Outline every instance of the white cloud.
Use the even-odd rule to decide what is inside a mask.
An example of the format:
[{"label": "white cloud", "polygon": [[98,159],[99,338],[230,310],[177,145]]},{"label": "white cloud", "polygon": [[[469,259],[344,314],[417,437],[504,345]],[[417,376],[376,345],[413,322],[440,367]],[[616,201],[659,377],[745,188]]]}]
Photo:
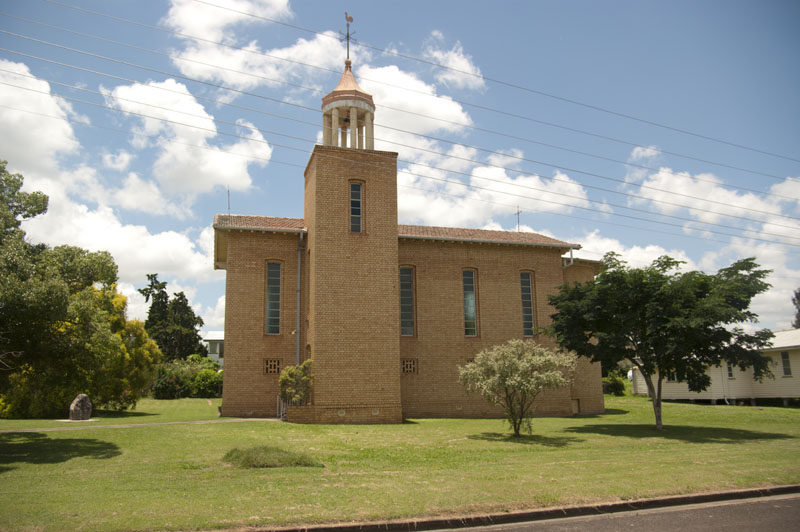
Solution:
[{"label": "white cloud", "polygon": [[629,161],[638,162],[649,161],[656,158],[660,156],[661,152],[659,148],[651,145],[646,147],[638,146],[633,149],[629,157]]},{"label": "white cloud", "polygon": [[[59,157],[63,155],[76,153],[80,147],[71,125],[64,120],[75,114],[70,105],[58,96],[51,94],[50,85],[45,81],[17,75],[5,71],[11,71],[27,76],[32,75],[26,64],[0,59],[0,82],[18,86],[0,85],[0,101],[4,107],[0,107],[0,120],[6,133],[0,136],[0,154],[9,160],[9,167],[21,168],[32,174],[47,175],[57,170]],[[59,119],[45,118],[40,115],[57,117]]]},{"label": "white cloud", "polygon": [[157,215],[168,215],[180,219],[184,219],[192,213],[188,207],[172,203],[164,197],[159,188],[154,182],[142,180],[136,173],[131,172],[124,180],[122,188],[115,190],[111,195],[111,203],[127,210],[136,211]]},{"label": "white cloud", "polygon": [[24,229],[32,241],[56,245],[67,243],[93,251],[106,250],[111,253],[119,267],[119,281],[130,283],[141,283],[148,273],[157,272],[164,277],[203,280],[215,280],[221,276],[213,270],[213,261],[188,234],[169,231],[152,233],[146,226],[123,224],[109,207],[89,208],[51,190],[49,192],[51,201],[48,213],[24,223]]},{"label": "white cloud", "polygon": [[686,251],[681,249],[667,249],[660,245],[652,244],[641,246],[637,245],[627,246],[617,239],[601,235],[598,229],[578,237],[560,238],[564,240],[581,244],[582,248],[574,252],[574,257],[595,260],[599,260],[608,252],[612,251],[621,255],[622,259],[628,262],[630,267],[639,268],[648,266],[657,258],[664,255],[668,255],[677,260],[685,262],[681,269],[685,271],[698,269],[698,265],[691,259]]},{"label": "white cloud", "polygon": [[127,298],[127,319],[131,320],[134,319],[142,321],[146,320],[150,305],[150,302],[145,301],[144,296],[139,293],[133,284],[129,283],[121,282],[117,284],[117,291]]},{"label": "white cloud", "polygon": [[485,84],[480,70],[474,63],[472,57],[464,52],[463,47],[458,41],[448,50],[440,48],[444,38],[440,31],[434,30],[423,53],[425,59],[443,66],[444,68],[436,68],[435,78],[443,85],[459,89],[485,89]]},{"label": "white cloud", "polygon": [[639,182],[647,176],[648,168],[642,168],[647,166],[651,167],[655,165],[661,153],[660,149],[653,145],[645,147],[638,146],[633,149],[628,157],[628,161],[629,165],[626,165],[626,170],[625,181],[629,183]]},{"label": "white cloud", "polygon": [[[299,38],[293,45],[282,48],[262,50],[255,40],[237,50],[208,43],[190,43],[180,53],[181,59],[172,61],[182,74],[190,77],[221,84],[240,90],[251,90],[259,86],[282,87],[288,82],[316,89],[317,80],[331,76],[327,70],[337,71],[344,68],[345,50],[333,32],[327,32],[310,39]],[[367,53],[351,51],[351,58],[357,63],[366,61]],[[235,99],[239,94],[223,91],[225,100]],[[303,95],[307,98],[313,94],[305,90]]]},{"label": "white cloud", "polygon": [[800,213],[800,177],[790,177],[781,182],[774,185],[770,188],[770,193],[782,196],[781,198],[777,198],[777,200],[785,204],[796,212]]},{"label": "white cloud", "polygon": [[123,171],[127,169],[132,159],[132,155],[128,152],[124,150],[119,150],[116,154],[104,153],[102,157],[103,164],[106,168],[119,171]]},{"label": "white cloud", "polygon": [[[309,39],[299,38],[290,46],[265,50],[255,39],[244,43],[240,36],[244,25],[260,25],[270,29],[270,22],[262,19],[286,19],[292,16],[288,0],[231,0],[222,4],[237,11],[225,10],[199,4],[190,0],[173,0],[173,5],[164,20],[166,24],[188,35],[203,37],[204,42],[184,37],[182,50],[178,51],[173,62],[183,75],[220,84],[240,90],[248,90],[261,86],[279,87],[288,82],[316,89],[316,79],[329,77],[329,71],[342,69],[346,50],[334,31],[323,32]],[[366,49],[356,47],[351,52],[351,58],[365,63],[371,53]],[[219,98],[224,101],[230,101],[238,97],[238,93],[222,90]],[[235,11],[256,14],[251,17]],[[303,98],[312,95],[304,90]]]},{"label": "white cloud", "polygon": [[581,185],[565,174],[556,171],[558,181],[524,175],[510,176],[504,168],[478,166],[473,168],[469,182],[474,188],[458,185],[461,181],[443,172],[437,172],[411,164],[409,168],[411,173],[444,178],[456,183],[445,183],[409,174],[401,171],[398,175],[398,213],[402,223],[421,223],[431,225],[480,227],[492,222],[492,217],[514,214],[518,208],[525,212],[570,212],[573,206],[586,206],[588,202],[586,191]]},{"label": "white cloud", "polygon": [[217,0],[213,3],[230,9],[224,9],[187,0],[172,0],[170,9],[162,22],[181,33],[210,40],[219,41],[226,37],[225,30],[231,26],[240,24],[264,23],[258,19],[247,14],[273,19],[286,19],[292,16],[288,0]]},{"label": "white cloud", "polygon": [[223,295],[218,298],[214,307],[207,306],[201,311],[204,322],[204,329],[213,329],[217,328],[221,330],[224,326],[225,318],[225,296]]},{"label": "white cloud", "polygon": [[[464,127],[472,124],[471,118],[461,105],[447,97],[438,96],[435,86],[427,84],[412,73],[404,71],[394,65],[379,67],[365,65],[357,68],[357,78],[359,85],[373,96],[377,105],[376,124],[391,124],[393,128],[425,134],[438,131],[459,132],[463,131]],[[386,135],[390,130],[382,130],[376,126],[376,138],[379,133]]]},{"label": "white cloud", "polygon": [[124,110],[147,115],[136,119],[142,122],[140,129],[147,136],[159,135],[160,152],[153,167],[153,172],[162,190],[167,194],[181,197],[184,204],[190,205],[197,195],[211,192],[217,186],[227,186],[234,190],[247,190],[252,182],[247,166],[252,163],[264,166],[271,155],[272,149],[251,123],[241,120],[236,122],[241,127],[240,135],[248,137],[232,144],[216,146],[209,143],[217,137],[217,128],[212,116],[205,109],[189,92],[185,85],[170,79],[163,82],[150,82],[145,85],[118,86],[108,94],[108,101]]},{"label": "white cloud", "polygon": [[[650,174],[642,183],[646,188],[636,188],[636,194],[646,199],[630,199],[631,204],[649,204],[652,209],[665,214],[674,215],[684,211],[695,220],[702,222],[722,224],[769,232],[775,235],[784,235],[789,241],[797,243],[800,232],[800,223],[783,217],[781,203],[775,199],[748,192],[740,192],[726,188],[721,179],[712,174],[699,174],[693,176],[687,172],[678,172],[662,167],[658,172]],[[780,236],[769,235],[764,238],[780,239]],[[707,229],[707,227],[689,226],[693,229]],[[791,184],[786,184],[787,190]]]}]

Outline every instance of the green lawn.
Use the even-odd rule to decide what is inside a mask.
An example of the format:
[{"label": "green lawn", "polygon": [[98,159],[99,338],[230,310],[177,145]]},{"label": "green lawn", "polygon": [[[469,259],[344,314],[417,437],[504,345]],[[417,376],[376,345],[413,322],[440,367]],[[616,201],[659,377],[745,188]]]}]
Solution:
[{"label": "green lawn", "polygon": [[[606,396],[607,415],[576,418],[536,418],[533,436],[514,440],[499,420],[415,420],[395,426],[307,426],[259,421],[240,423],[139,427],[125,430],[93,428],[79,431],[0,434],[0,530],[160,530],[391,519],[502,511],[800,482],[800,409],[664,404],[665,432],[654,431],[652,409],[646,398]],[[274,469],[240,469],[221,460],[227,451],[265,445],[299,450],[321,461],[325,467],[297,467]],[[201,415],[200,403],[183,400],[140,403],[141,416],[115,419],[156,421]],[[17,422],[0,421],[0,431]]]},{"label": "green lawn", "polygon": [[143,399],[138,402],[136,409],[122,412],[95,410],[92,415],[92,421],[82,422],[66,422],[70,412],[65,408],[65,419],[57,420],[52,419],[42,420],[19,419],[9,420],[0,419],[0,430],[13,430],[37,428],[51,428],[72,427],[88,425],[112,425],[154,423],[218,419],[218,408],[221,404],[221,399],[184,399],[171,401],[148,399]]}]

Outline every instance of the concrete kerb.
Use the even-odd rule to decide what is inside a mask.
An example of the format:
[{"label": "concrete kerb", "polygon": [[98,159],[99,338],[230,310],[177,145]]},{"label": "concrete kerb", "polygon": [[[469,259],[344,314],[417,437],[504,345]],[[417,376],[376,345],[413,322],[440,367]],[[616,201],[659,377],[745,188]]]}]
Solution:
[{"label": "concrete kerb", "polygon": [[247,532],[404,532],[475,527],[496,525],[574,517],[578,517],[697,504],[789,494],[800,493],[800,484],[780,486],[685,495],[591,505],[563,507],[472,516],[424,519],[409,521],[393,521],[294,527],[285,528],[281,527],[246,527]]}]

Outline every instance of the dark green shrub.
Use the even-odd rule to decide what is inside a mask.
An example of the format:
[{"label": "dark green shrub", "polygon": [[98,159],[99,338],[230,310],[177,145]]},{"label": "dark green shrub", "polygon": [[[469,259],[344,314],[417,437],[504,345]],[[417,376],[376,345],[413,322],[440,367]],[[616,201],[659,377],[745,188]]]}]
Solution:
[{"label": "dark green shrub", "polygon": [[297,405],[305,405],[309,400],[311,395],[312,381],[312,360],[308,359],[298,366],[287,366],[282,370],[279,378],[280,394],[283,399],[290,403]]},{"label": "dark green shrub", "polygon": [[206,398],[221,397],[222,387],[222,373],[218,371],[219,365],[214,361],[201,355],[190,355],[187,359],[164,363],[157,366],[151,394],[157,399],[172,399],[188,397],[202,397]]},{"label": "dark green shrub", "polygon": [[190,385],[192,397],[209,398],[220,397],[222,388],[222,373],[211,369],[202,369],[196,373]]},{"label": "dark green shrub", "polygon": [[185,373],[171,363],[157,365],[152,394],[155,399],[175,399],[189,396],[190,392]]},{"label": "dark green shrub", "polygon": [[626,377],[622,375],[620,371],[615,370],[609,372],[607,376],[602,378],[603,392],[605,394],[612,394],[616,396],[621,396],[625,395],[625,383]]}]

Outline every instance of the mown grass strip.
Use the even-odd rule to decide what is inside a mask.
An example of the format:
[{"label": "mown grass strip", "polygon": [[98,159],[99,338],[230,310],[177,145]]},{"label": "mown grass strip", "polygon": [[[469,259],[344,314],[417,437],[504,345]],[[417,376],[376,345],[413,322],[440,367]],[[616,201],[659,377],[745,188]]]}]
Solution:
[{"label": "mown grass strip", "polygon": [[242,468],[267,468],[290,467],[324,467],[321,462],[305,453],[287,450],[278,447],[265,445],[246,449],[240,449],[236,448],[229,451],[223,456],[223,461]]}]

